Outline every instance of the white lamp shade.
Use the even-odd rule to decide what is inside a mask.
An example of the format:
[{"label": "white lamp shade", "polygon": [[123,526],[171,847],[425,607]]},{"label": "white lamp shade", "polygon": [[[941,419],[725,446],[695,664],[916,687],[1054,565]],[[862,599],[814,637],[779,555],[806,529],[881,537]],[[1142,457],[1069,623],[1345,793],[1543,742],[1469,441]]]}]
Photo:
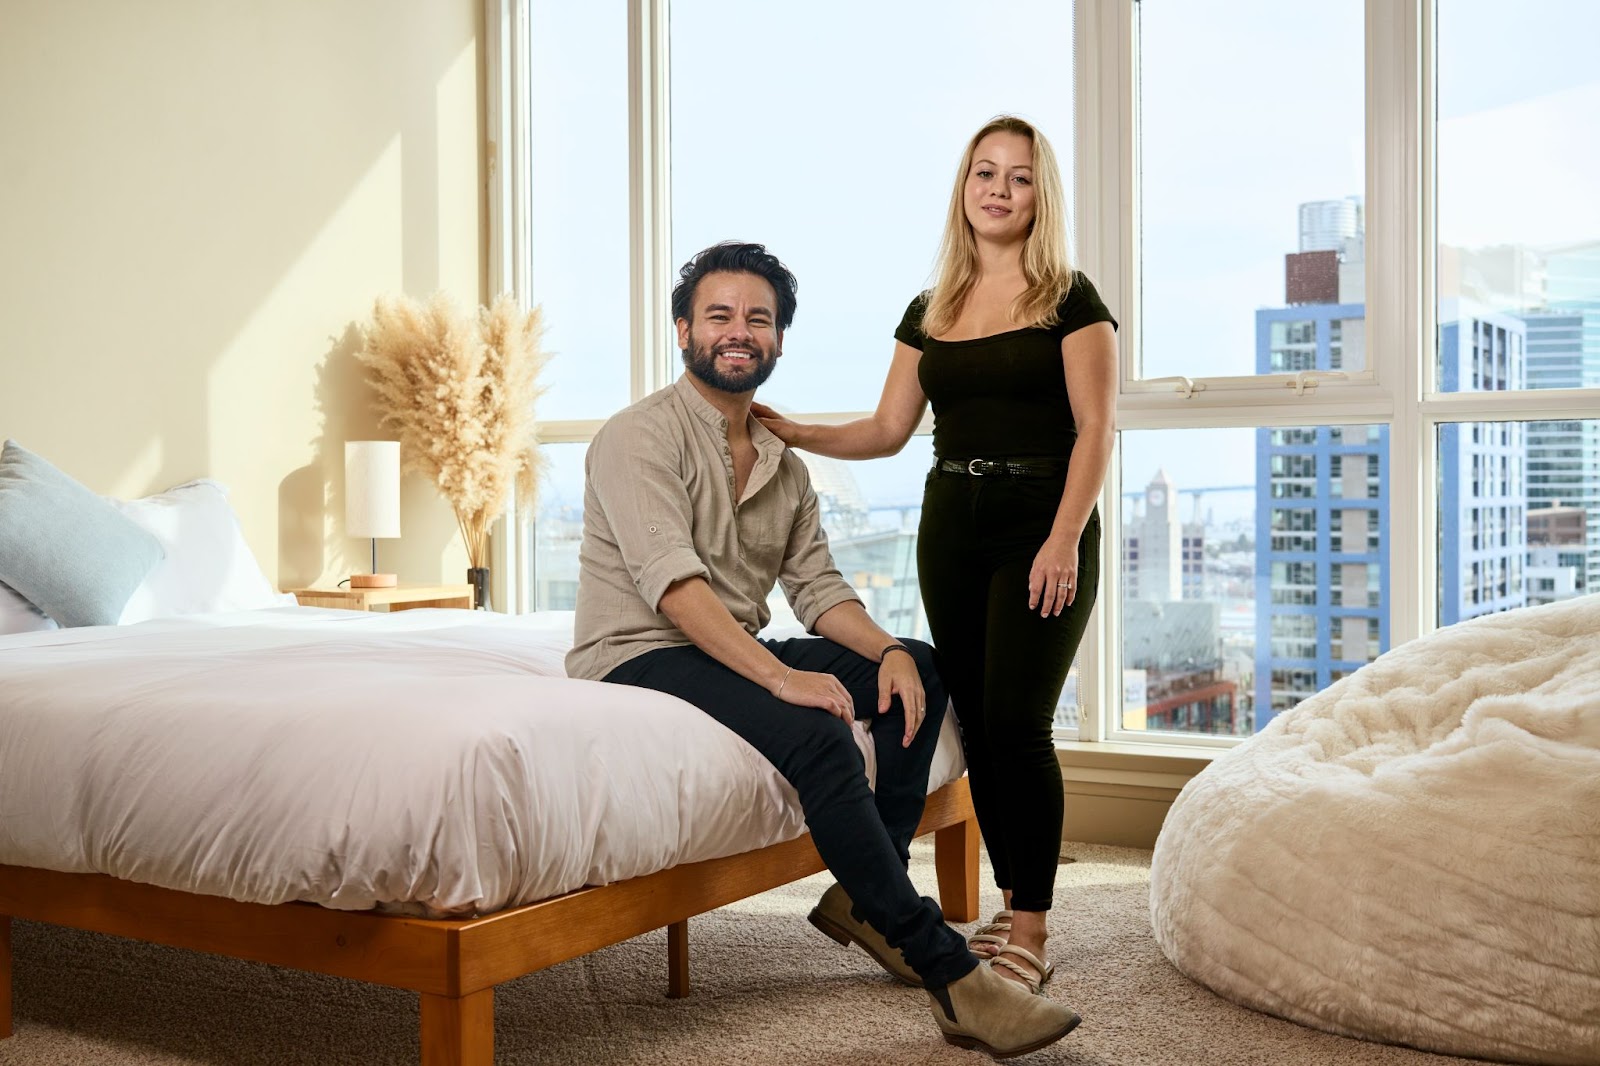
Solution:
[{"label": "white lamp shade", "polygon": [[345,446],[345,523],[347,536],[365,538],[392,538],[400,536],[400,444],[396,441],[346,441]]}]

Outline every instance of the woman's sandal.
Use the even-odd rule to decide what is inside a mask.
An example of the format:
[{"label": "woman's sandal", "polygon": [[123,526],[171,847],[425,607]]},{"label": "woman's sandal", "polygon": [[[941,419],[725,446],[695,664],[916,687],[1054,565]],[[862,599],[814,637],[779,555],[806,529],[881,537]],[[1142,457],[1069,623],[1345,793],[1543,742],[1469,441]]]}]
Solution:
[{"label": "woman's sandal", "polygon": [[[1034,995],[1042,994],[1042,987],[1054,975],[1054,965],[1044,962],[1023,948],[1007,943],[999,951],[990,961],[991,966],[1004,967],[1019,976]],[[1003,956],[1012,955],[1026,963],[1031,969]]]},{"label": "woman's sandal", "polygon": [[968,939],[969,950],[985,959],[993,959],[1008,942],[1008,937],[1000,934],[1009,934],[1013,915],[1012,910],[999,910],[990,922],[978,928]]}]

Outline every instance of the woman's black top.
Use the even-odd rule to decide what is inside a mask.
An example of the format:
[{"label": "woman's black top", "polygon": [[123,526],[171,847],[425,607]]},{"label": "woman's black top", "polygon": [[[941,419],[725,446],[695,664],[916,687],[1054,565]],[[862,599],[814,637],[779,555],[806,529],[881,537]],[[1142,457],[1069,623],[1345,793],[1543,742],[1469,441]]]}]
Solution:
[{"label": "woman's black top", "polygon": [[921,326],[929,295],[925,292],[912,301],[895,333],[896,339],[923,353],[918,365],[918,380],[934,411],[934,451],[941,458],[960,459],[1032,456],[1068,457],[1077,436],[1065,382],[1061,342],[1066,335],[1098,321],[1118,325],[1086,276],[1076,272],[1069,292],[1058,307],[1058,322],[1049,328],[1029,327],[980,338],[946,342],[925,336]]}]

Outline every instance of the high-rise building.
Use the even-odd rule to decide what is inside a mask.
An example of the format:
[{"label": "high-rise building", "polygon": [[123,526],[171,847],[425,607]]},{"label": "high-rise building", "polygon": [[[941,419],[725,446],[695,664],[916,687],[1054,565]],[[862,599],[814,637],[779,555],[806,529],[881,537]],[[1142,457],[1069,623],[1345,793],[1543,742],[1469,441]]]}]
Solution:
[{"label": "high-rise building", "polygon": [[[1600,240],[1543,248],[1538,252],[1543,265],[1546,305],[1554,308],[1571,307],[1595,308],[1600,302]],[[1600,319],[1586,326],[1585,337],[1600,339]],[[1595,351],[1595,344],[1586,343],[1586,350]]]},{"label": "high-rise building", "polygon": [[[1387,426],[1266,427],[1257,432],[1255,729],[1261,729],[1275,716],[1375,657],[1388,644],[1388,587]],[[1301,251],[1286,256],[1286,307],[1257,311],[1257,372],[1354,371],[1365,369],[1364,236],[1359,197],[1300,206]]]},{"label": "high-rise building", "polygon": [[1191,520],[1181,524],[1181,550],[1182,556],[1181,597],[1186,600],[1201,600],[1207,598],[1206,579],[1206,523],[1200,515],[1200,497],[1197,493],[1194,502],[1194,514]]},{"label": "high-rise building", "polygon": [[1531,494],[1527,523],[1527,563],[1524,573],[1528,605],[1535,605],[1567,599],[1585,593],[1582,585],[1587,553],[1587,508],[1558,503],[1534,509]]},{"label": "high-rise building", "polygon": [[[1255,726],[1260,730],[1276,715],[1375,658],[1389,646],[1388,427],[1383,424],[1262,428],[1257,433]],[[1509,424],[1469,423],[1442,427],[1440,441],[1442,529],[1440,623],[1522,604],[1526,545],[1523,429]],[[1359,201],[1301,205],[1301,250],[1286,257],[1286,306],[1256,312],[1258,373],[1353,370],[1365,368],[1365,318]],[[1525,378],[1523,321],[1458,300],[1441,307],[1441,386],[1447,390],[1520,389]],[[1330,264],[1313,256],[1331,250],[1338,250],[1339,284],[1332,283]]]},{"label": "high-rise building", "polygon": [[[1258,429],[1257,506],[1255,725],[1259,731],[1274,717],[1372,659],[1389,646],[1387,490],[1388,426],[1345,425]],[[1310,333],[1319,339],[1319,369],[1327,369],[1329,325],[1360,309],[1330,304],[1309,322]],[[1258,312],[1258,334],[1270,333],[1272,311]]]},{"label": "high-rise building", "polygon": [[[1524,322],[1526,389],[1600,388],[1600,241],[1539,248],[1511,244],[1469,249],[1441,247],[1438,262],[1439,290],[1445,303],[1455,296],[1516,314]],[[1538,512],[1561,503],[1579,507],[1586,516],[1583,544],[1535,547],[1531,537],[1524,582],[1531,603],[1600,590],[1600,418],[1530,421],[1525,425],[1527,518],[1531,527]],[[1570,566],[1571,575],[1557,572]]]},{"label": "high-rise building", "polygon": [[1533,249],[1513,244],[1470,249],[1441,245],[1437,258],[1437,287],[1440,299],[1467,299],[1488,307],[1519,312],[1543,307],[1546,299],[1547,267],[1544,258]]},{"label": "high-rise building", "polygon": [[[1444,423],[1439,438],[1441,537],[1438,616],[1441,626],[1527,604],[1523,570],[1526,562],[1527,512],[1526,463],[1528,453],[1527,426],[1519,421]],[[1440,305],[1440,385],[1445,392],[1514,390],[1526,387],[1526,324],[1516,315],[1488,310],[1468,300],[1445,300]]]},{"label": "high-rise building", "polygon": [[[1577,328],[1578,359],[1574,364],[1569,355],[1559,368],[1549,366],[1543,387],[1600,387],[1600,240],[1541,249],[1545,272],[1546,306],[1552,314],[1568,313],[1582,316]],[[1600,591],[1600,416],[1562,425],[1558,432],[1569,436],[1579,455],[1566,455],[1570,468],[1562,476],[1571,479],[1571,464],[1579,467],[1585,492],[1561,499],[1584,507],[1587,513],[1584,558],[1583,588],[1587,592]],[[1530,374],[1534,372],[1530,352]]]},{"label": "high-rise building", "polygon": [[1183,533],[1179,518],[1176,486],[1164,470],[1158,470],[1147,486],[1140,506],[1134,506],[1132,519],[1126,523],[1123,549],[1124,599],[1163,602],[1183,599],[1186,564]]},{"label": "high-rise building", "polygon": [[[1537,590],[1540,603],[1563,597],[1557,593],[1570,586],[1570,596],[1600,590],[1600,418],[1534,421],[1526,425],[1527,463],[1526,482],[1531,566],[1538,565],[1543,570],[1558,565],[1548,551],[1533,559],[1535,519],[1542,511],[1560,506],[1584,514],[1584,533],[1575,541],[1563,541],[1560,555],[1573,560],[1574,572],[1568,580],[1554,573],[1541,573],[1536,580],[1552,583]],[[1521,314],[1526,332],[1526,378],[1529,389],[1600,387],[1600,299],[1590,309],[1583,306]]]},{"label": "high-rise building", "polygon": [[1343,199],[1301,203],[1298,210],[1299,236],[1298,252],[1328,251],[1343,252],[1352,239],[1359,240],[1364,232],[1364,212],[1362,196],[1351,196]]}]

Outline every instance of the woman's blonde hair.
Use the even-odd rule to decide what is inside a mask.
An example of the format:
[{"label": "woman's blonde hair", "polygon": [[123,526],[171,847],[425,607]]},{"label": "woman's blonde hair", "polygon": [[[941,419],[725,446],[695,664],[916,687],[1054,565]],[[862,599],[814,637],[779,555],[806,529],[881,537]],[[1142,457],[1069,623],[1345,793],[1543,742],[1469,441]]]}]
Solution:
[{"label": "woman's blonde hair", "polygon": [[1073,272],[1067,251],[1066,228],[1067,206],[1055,155],[1046,137],[1029,122],[1011,115],[998,115],[977,131],[967,144],[957,172],[936,267],[936,275],[923,321],[923,334],[933,336],[947,332],[954,325],[979,273],[977,244],[964,207],[964,189],[978,144],[993,132],[1011,132],[1028,138],[1033,148],[1034,218],[1022,251],[1022,268],[1028,285],[1010,307],[1010,318],[1026,326],[1051,326],[1057,322],[1057,309],[1071,287]]}]

